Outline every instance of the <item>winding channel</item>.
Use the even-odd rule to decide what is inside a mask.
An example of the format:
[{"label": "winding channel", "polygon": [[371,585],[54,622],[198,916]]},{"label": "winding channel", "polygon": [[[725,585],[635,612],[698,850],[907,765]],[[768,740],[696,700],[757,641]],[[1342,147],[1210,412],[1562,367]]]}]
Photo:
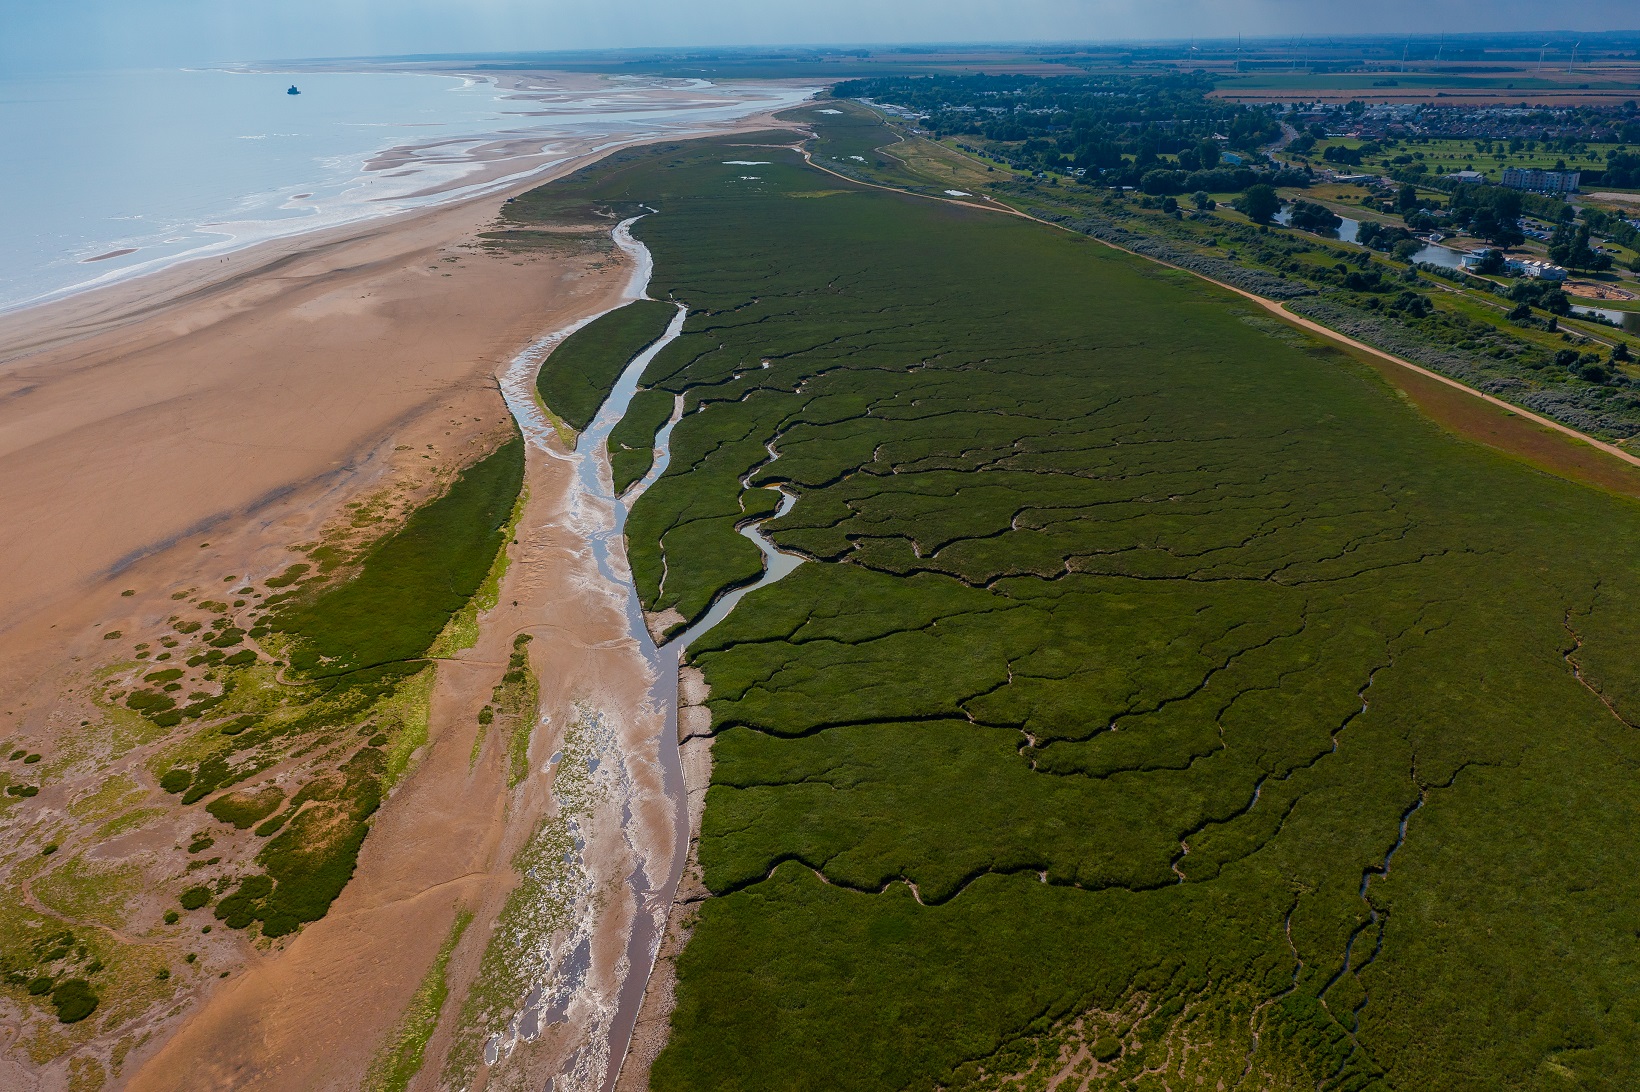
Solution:
[{"label": "winding channel", "polygon": [[[656,890],[647,887],[643,863],[627,879],[639,909],[625,950],[631,967],[624,980],[610,1027],[608,1065],[601,1088],[612,1090],[619,1076],[687,858],[691,828],[677,729],[679,669],[689,644],[728,616],[745,595],[785,577],[805,559],[779,550],[761,533],[761,524],[789,513],[798,497],[782,488],[777,512],[738,528],[762,553],[764,572],[758,581],[722,594],[704,615],[678,635],[657,646],[646,624],[642,603],[626,560],[624,530],[630,507],[665,472],[670,462],[670,437],[683,412],[684,398],[678,395],[671,417],[655,436],[653,464],[647,474],[618,497],[614,492],[608,447],[608,437],[624,416],[650,362],[681,334],[688,310],[678,303],[676,313],[663,336],[631,360],[569,456],[553,450],[549,440],[558,434],[535,393],[536,376],[545,357],[568,336],[610,311],[596,313],[536,341],[515,357],[499,380],[504,399],[528,442],[549,456],[576,463],[570,510],[578,515],[597,505],[613,507],[612,522],[577,520],[593,553],[600,576],[623,594],[629,632],[654,673],[648,702],[664,715],[657,750],[662,764],[664,791],[673,808],[675,837],[664,885]],[[615,226],[612,238],[635,266],[618,307],[647,296],[654,261],[646,246],[630,233],[638,217],[631,217]],[[779,457],[771,445],[770,462]]]}]

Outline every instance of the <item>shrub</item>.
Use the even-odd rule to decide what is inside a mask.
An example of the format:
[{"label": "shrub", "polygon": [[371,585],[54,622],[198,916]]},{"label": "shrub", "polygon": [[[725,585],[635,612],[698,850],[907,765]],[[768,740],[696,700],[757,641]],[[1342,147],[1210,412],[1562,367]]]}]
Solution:
[{"label": "shrub", "polygon": [[174,709],[176,704],[173,698],[158,692],[147,690],[137,690],[130,693],[124,701],[127,706],[140,714],[151,717]]},{"label": "shrub", "polygon": [[206,905],[210,900],[211,892],[208,887],[202,885],[191,887],[180,894],[179,901],[184,910],[196,910]]},{"label": "shrub", "polygon": [[232,667],[246,666],[255,663],[258,658],[256,652],[250,649],[244,649],[225,658],[222,662],[223,666]]},{"label": "shrub", "polygon": [[234,893],[220,900],[214,912],[216,918],[231,928],[238,929],[246,928],[260,916],[262,902],[273,890],[274,883],[266,874],[246,878]]},{"label": "shrub", "polygon": [[99,999],[90,988],[90,984],[85,979],[69,979],[54,987],[51,995],[60,1022],[66,1024],[75,1023],[88,1017],[98,1007]]},{"label": "shrub", "polygon": [[182,768],[177,768],[169,771],[161,777],[159,784],[164,791],[171,793],[181,793],[188,788],[192,780],[192,772]]}]

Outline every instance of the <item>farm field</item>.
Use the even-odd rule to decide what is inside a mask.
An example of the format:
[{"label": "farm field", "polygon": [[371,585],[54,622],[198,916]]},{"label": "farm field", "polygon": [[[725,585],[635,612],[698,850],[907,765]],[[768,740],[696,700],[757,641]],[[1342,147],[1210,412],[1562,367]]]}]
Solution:
[{"label": "farm field", "polygon": [[761,567],[736,525],[767,512],[774,483],[800,496],[791,514],[764,526],[776,543],[814,560],[752,596],[690,650],[711,688],[715,766],[698,851],[708,897],[681,958],[672,1039],[653,1070],[654,1088],[984,1088],[1067,1073],[1073,1087],[1195,1086],[1365,1088],[1626,1088],[1637,1080],[1635,880],[1623,857],[1637,831],[1640,680],[1632,666],[1640,510],[1632,499],[1570,482],[1442,430],[1375,370],[1195,278],[1019,218],[859,187],[813,170],[772,134],[625,152],[553,188],[561,202],[658,208],[636,228],[657,260],[651,295],[685,302],[690,319],[644,377],[654,403],[685,397],[668,471],[638,502],[627,526],[632,567],[647,607],[693,617]]}]

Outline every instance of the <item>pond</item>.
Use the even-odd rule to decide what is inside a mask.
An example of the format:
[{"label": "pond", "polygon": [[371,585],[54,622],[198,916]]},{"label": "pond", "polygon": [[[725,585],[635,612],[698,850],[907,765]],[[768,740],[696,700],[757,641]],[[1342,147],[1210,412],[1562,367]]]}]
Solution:
[{"label": "pond", "polygon": [[1640,312],[1627,311],[1611,308],[1582,305],[1574,300],[1571,311],[1572,317],[1584,317],[1602,320],[1630,333],[1640,333]]},{"label": "pond", "polygon": [[[1462,268],[1461,261],[1463,254],[1450,248],[1433,244],[1426,244],[1411,257],[1415,263],[1425,263],[1448,269],[1458,270]],[[1349,243],[1357,243],[1360,221],[1341,216],[1341,225],[1334,231],[1322,236]],[[1285,206],[1274,218],[1276,222],[1285,225],[1289,224],[1291,219],[1291,206]]]}]

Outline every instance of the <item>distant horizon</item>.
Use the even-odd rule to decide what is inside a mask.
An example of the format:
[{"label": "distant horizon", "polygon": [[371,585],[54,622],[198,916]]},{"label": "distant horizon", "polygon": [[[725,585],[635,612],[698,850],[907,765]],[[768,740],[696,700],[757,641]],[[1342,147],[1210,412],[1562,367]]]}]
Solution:
[{"label": "distant horizon", "polygon": [[840,0],[824,9],[775,7],[749,0],[704,0],[685,9],[655,0],[613,0],[595,8],[553,0],[288,0],[274,8],[252,9],[218,0],[154,0],[138,9],[122,0],[82,0],[74,5],[37,5],[7,12],[7,34],[0,38],[0,70],[10,74],[53,70],[289,60],[420,58],[458,55],[606,53],[614,51],[955,47],[1117,46],[1185,42],[1378,39],[1573,36],[1600,39],[1640,32],[1640,28],[1612,30],[1640,18],[1631,0],[1590,0],[1556,14],[1557,27],[1543,28],[1541,5],[1523,0],[1389,0],[1344,11],[1291,0],[1019,0],[1004,8],[978,0]]}]

